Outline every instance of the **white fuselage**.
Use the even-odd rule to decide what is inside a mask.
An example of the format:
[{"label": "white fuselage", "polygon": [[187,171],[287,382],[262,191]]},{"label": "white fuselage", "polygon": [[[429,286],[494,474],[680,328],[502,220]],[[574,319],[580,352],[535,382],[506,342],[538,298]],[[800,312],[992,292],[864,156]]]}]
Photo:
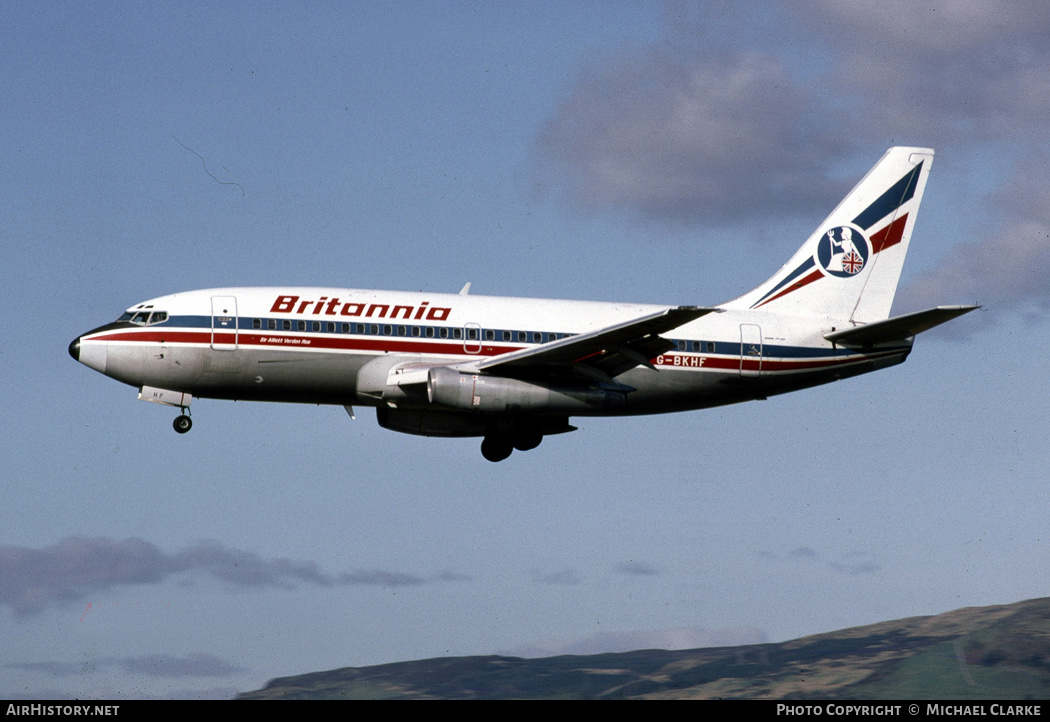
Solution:
[{"label": "white fuselage", "polygon": [[[209,398],[425,408],[431,403],[393,390],[383,396],[388,374],[394,366],[443,364],[482,359],[592,331],[666,308],[650,305],[323,288],[225,288],[175,294],[147,301],[128,310],[129,319],[104,326],[79,338],[78,360],[107,375],[136,387],[157,387]],[[619,403],[574,409],[572,415],[659,413],[708,407],[767,396],[869,371],[904,361],[911,343],[861,352],[836,347],[821,336],[836,326],[828,319],[796,318],[757,311],[730,310],[710,314],[663,334],[675,347],[649,360],[653,367],[638,366],[615,379],[631,389]],[[361,378],[362,369],[381,358],[391,359],[375,378]]]}]

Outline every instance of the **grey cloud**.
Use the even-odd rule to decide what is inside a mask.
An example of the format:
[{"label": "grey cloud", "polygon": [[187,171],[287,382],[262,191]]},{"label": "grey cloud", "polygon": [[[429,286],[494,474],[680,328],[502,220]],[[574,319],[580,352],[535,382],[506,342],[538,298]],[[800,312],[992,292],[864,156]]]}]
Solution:
[{"label": "grey cloud", "polygon": [[222,581],[238,586],[292,588],[292,581],[325,586],[333,584],[332,578],[320,572],[314,562],[298,562],[286,559],[265,560],[253,553],[226,547],[210,540],[171,555],[171,559],[178,571],[195,569],[205,571]]},{"label": "grey cloud", "polygon": [[181,657],[164,654],[155,654],[131,658],[109,660],[113,664],[118,665],[128,672],[163,677],[228,677],[246,670],[228,663],[214,655],[206,654],[192,654]]},{"label": "grey cloud", "polygon": [[364,585],[390,587],[413,586],[424,584],[426,580],[417,576],[400,573],[395,573],[378,570],[362,570],[339,575],[340,583],[351,585]]},{"label": "grey cloud", "polygon": [[160,582],[178,570],[177,562],[153,545],[140,539],[115,540],[102,538],[69,537],[52,546],[40,549],[11,546],[0,547],[0,603],[9,606],[18,616],[38,613],[50,602],[61,604],[82,599],[84,595],[123,584],[151,584]]},{"label": "grey cloud", "polygon": [[[975,0],[932,8],[902,0],[873,4],[821,0],[770,6],[765,3],[706,3],[701,6],[669,5],[661,37],[650,46],[598,57],[579,79],[540,135],[539,145],[552,178],[560,176],[571,197],[584,207],[602,210],[628,209],[654,218],[706,222],[736,221],[795,212],[825,212],[845,189],[833,170],[893,143],[958,147],[967,143],[1007,141],[1043,145],[1050,122],[1050,5],[1041,2],[1003,3]],[[731,44],[749,43],[750,52],[729,51]]]},{"label": "grey cloud", "polygon": [[68,677],[94,673],[103,668],[116,668],[128,673],[170,678],[181,677],[228,677],[244,672],[245,668],[237,667],[211,654],[191,654],[180,657],[166,654],[155,654],[136,657],[110,657],[75,663],[44,662],[40,663],[16,663],[5,665],[10,668],[51,674],[57,677]]},{"label": "grey cloud", "polygon": [[808,547],[799,547],[788,552],[788,557],[797,558],[816,558],[818,555],[816,551]]},{"label": "grey cloud", "polygon": [[660,572],[649,563],[632,561],[630,562],[623,562],[616,564],[614,568],[616,572],[630,576],[655,576]]},{"label": "grey cloud", "polygon": [[426,577],[380,570],[357,570],[338,575],[337,583],[343,585],[365,585],[387,587],[414,586],[438,582],[452,582],[471,581],[471,576],[445,570]]},{"label": "grey cloud", "polygon": [[573,586],[579,584],[581,580],[576,571],[572,569],[565,569],[547,573],[535,573],[532,580],[543,584],[558,586]]},{"label": "grey cloud", "polygon": [[599,210],[626,209],[650,217],[689,222],[722,222],[820,209],[847,188],[829,175],[830,162],[849,148],[849,137],[835,111],[820,108],[811,93],[793,80],[781,59],[762,53],[709,54],[695,48],[684,49],[670,44],[642,52],[627,52],[590,71],[579,82],[541,133],[539,144],[551,177],[561,177],[571,197],[582,206]]},{"label": "grey cloud", "polygon": [[1045,63],[1050,37],[1050,6],[1042,2],[999,3],[986,0],[973,0],[932,7],[902,0],[878,3],[846,3],[825,0],[793,4],[802,27],[821,29],[821,41],[837,53],[831,78],[842,96],[860,104],[870,129],[911,135],[925,145],[953,144],[981,139],[1001,140],[1004,135],[1023,134],[1034,125],[1046,128],[1046,94],[1050,73]]},{"label": "grey cloud", "polygon": [[809,547],[804,546],[795,548],[782,555],[770,552],[760,552],[760,556],[769,560],[777,561],[786,560],[795,563],[809,563],[822,565],[836,572],[855,576],[874,573],[881,570],[881,565],[869,560],[866,554],[857,552],[842,554],[840,560],[828,560],[819,552]]},{"label": "grey cloud", "polygon": [[942,303],[979,303],[986,307],[984,313],[970,314],[969,323],[948,324],[939,332],[943,334],[964,335],[996,318],[1004,311],[1043,312],[1050,308],[1050,182],[1045,173],[1047,158],[1036,154],[1017,170],[1013,178],[988,201],[1004,221],[984,240],[956,245],[940,263],[901,289],[894,309],[906,312]]},{"label": "grey cloud", "polygon": [[869,562],[858,561],[850,563],[830,562],[827,564],[836,571],[853,576],[875,573],[881,569],[879,565]]},{"label": "grey cloud", "polygon": [[93,663],[38,662],[31,663],[11,663],[6,665],[8,668],[41,673],[50,674],[56,677],[69,677],[92,672],[95,666]]},{"label": "grey cloud", "polygon": [[298,583],[324,587],[356,585],[406,586],[438,582],[463,581],[469,577],[446,571],[427,577],[377,570],[358,570],[332,575],[321,572],[315,563],[283,559],[266,559],[254,553],[230,548],[214,542],[204,542],[170,554],[141,539],[133,538],[118,540],[101,537],[68,537],[54,545],[40,549],[14,546],[0,546],[0,604],[9,607],[18,618],[40,613],[50,604],[60,605],[77,601],[122,585],[161,583],[177,574],[204,573],[226,584],[242,588],[270,588],[293,589]]}]

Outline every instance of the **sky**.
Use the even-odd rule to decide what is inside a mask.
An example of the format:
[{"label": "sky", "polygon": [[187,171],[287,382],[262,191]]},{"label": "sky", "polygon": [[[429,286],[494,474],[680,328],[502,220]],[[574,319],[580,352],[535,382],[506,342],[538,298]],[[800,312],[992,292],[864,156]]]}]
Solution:
[{"label": "sky", "polygon": [[[881,621],[1050,594],[1048,398],[1042,355],[1050,343],[1050,99],[1050,5],[1038,2],[702,2],[127,3],[22,2],[6,2],[0,32],[0,297],[3,307],[0,443],[0,698],[227,698],[278,676],[447,655],[541,655],[769,642]],[[455,292],[469,281],[475,294],[717,306],[773,274],[890,145],[932,146],[937,152],[894,308],[895,314],[940,304],[979,303],[983,309],[921,336],[906,364],[825,387],[721,409],[629,419],[575,419],[578,430],[495,465],[481,458],[477,439],[425,439],[379,429],[370,410],[335,407],[195,401],[191,434],[171,431],[172,411],[69,359],[68,343],[145,299],[201,287],[294,285]]]}]

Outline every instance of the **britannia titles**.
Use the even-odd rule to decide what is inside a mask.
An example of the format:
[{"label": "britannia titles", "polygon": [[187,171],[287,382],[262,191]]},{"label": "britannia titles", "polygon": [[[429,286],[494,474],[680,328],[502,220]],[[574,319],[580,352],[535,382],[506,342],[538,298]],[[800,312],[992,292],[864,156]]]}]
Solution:
[{"label": "britannia titles", "polygon": [[301,300],[300,296],[289,295],[277,297],[270,310],[271,313],[290,313],[354,317],[367,317],[415,320],[446,321],[450,313],[450,308],[429,306],[429,301],[424,301],[418,306],[409,305],[369,304],[358,302],[343,302],[337,297],[322,296],[317,300]]}]

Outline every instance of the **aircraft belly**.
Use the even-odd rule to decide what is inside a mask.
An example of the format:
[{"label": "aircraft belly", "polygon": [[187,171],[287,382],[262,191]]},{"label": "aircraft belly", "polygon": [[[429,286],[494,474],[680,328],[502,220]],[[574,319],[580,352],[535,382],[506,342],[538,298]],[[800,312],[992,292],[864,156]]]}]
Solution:
[{"label": "aircraft belly", "polygon": [[107,375],[134,386],[146,385],[188,392],[199,397],[223,399],[343,404],[355,402],[354,391],[357,371],[371,357],[336,353],[300,353],[277,350],[257,350],[243,347],[225,351],[199,346],[166,346],[147,344],[110,346],[107,362]]}]

